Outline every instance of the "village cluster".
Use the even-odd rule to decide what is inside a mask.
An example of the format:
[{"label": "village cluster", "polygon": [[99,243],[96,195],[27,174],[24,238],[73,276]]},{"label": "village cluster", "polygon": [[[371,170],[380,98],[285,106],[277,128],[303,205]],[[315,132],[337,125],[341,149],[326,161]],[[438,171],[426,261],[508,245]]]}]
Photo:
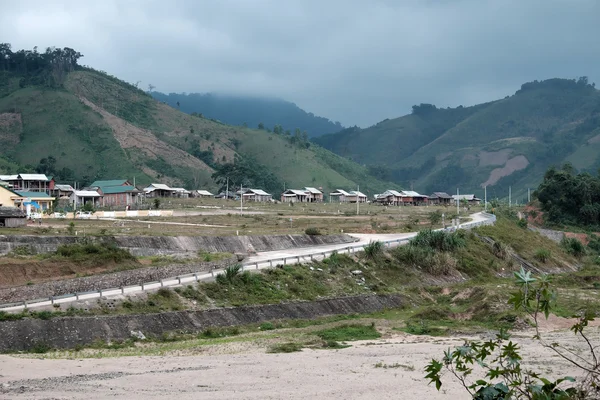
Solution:
[{"label": "village cluster", "polygon": [[[197,197],[205,197],[238,200],[246,202],[321,203],[326,201],[322,188],[306,187],[302,189],[287,189],[281,195],[279,200],[273,199],[273,195],[260,189],[244,188],[237,190],[226,190],[216,195],[206,190],[187,190],[183,188],[173,188],[163,183],[153,183],[140,189],[126,179],[108,180],[98,180],[81,189],[75,188],[69,184],[57,184],[52,177],[41,174],[17,174],[15,175],[0,175],[0,226],[19,226],[23,223],[20,218],[43,213],[52,210],[57,200],[60,207],[76,210],[88,205],[94,208],[125,209],[138,208],[143,204],[149,204],[145,199],[176,197],[180,198]],[[404,191],[388,190],[371,198],[359,191],[337,189],[329,193],[328,202],[351,203],[371,203],[391,206],[414,205],[453,205],[458,201],[470,204],[479,204],[481,200],[471,194],[452,196],[443,192],[436,192],[429,196],[420,194],[414,191]]]}]

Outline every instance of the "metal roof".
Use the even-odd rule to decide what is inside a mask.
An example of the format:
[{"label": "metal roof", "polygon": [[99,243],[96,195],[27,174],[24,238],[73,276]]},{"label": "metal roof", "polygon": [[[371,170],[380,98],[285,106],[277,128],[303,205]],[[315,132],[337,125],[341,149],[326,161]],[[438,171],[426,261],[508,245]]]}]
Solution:
[{"label": "metal roof", "polygon": [[98,192],[91,190],[79,190],[81,191],[76,191],[74,192],[77,197],[101,197],[101,196]]},{"label": "metal roof", "polygon": [[302,190],[288,189],[287,189],[284,193],[285,196],[287,194],[285,193],[290,193],[294,195],[299,195],[306,196],[311,193]]},{"label": "metal roof", "polygon": [[27,216],[25,212],[20,209],[16,207],[12,207],[0,206],[0,217],[9,218],[24,218]]},{"label": "metal roof", "polygon": [[18,195],[24,197],[28,198],[47,199],[53,199],[53,197],[49,196],[47,193],[43,192],[35,192],[19,191],[15,191]]},{"label": "metal roof", "polygon": [[116,186],[120,186],[124,185],[129,182],[126,180],[120,179],[122,180],[101,180],[95,181],[89,186],[92,187],[101,187]]},{"label": "metal roof", "polygon": [[257,195],[267,196],[271,196],[271,194],[269,194],[264,191],[260,189],[249,189],[249,192],[251,192]]},{"label": "metal roof", "polygon": [[401,193],[395,190],[386,190],[385,192],[379,195],[380,196],[385,196],[392,195],[397,197],[401,197],[402,196]]},{"label": "metal roof", "polygon": [[48,177],[44,174],[19,174],[17,179],[25,180],[30,181],[49,181]]},{"label": "metal roof", "polygon": [[315,188],[311,187],[305,187],[305,190],[313,194],[322,194],[322,192]]},{"label": "metal roof", "polygon": [[175,190],[171,188],[167,185],[165,184],[155,183],[151,184],[151,185],[144,189],[144,191],[148,191],[149,192],[157,189],[160,190],[172,191]]},{"label": "metal roof", "polygon": [[196,190],[196,191],[199,195],[208,196],[213,196],[213,194],[206,190]]},{"label": "metal roof", "polygon": [[455,201],[458,197],[459,200],[465,200],[469,201],[476,200],[481,200],[477,198],[476,198],[474,194],[467,194],[465,195],[452,195],[452,197]]},{"label": "metal roof", "polygon": [[330,193],[330,197],[332,195],[339,195],[350,196],[351,194],[341,189],[336,189],[334,192]]},{"label": "metal roof", "polygon": [[74,189],[71,185],[65,184],[58,184],[54,186],[55,190],[66,191],[74,191]]},{"label": "metal roof", "polygon": [[429,197],[434,198],[450,199],[453,197],[448,194],[444,192],[435,192]]},{"label": "metal roof", "polygon": [[99,187],[103,194],[117,194],[131,192],[138,192],[138,191],[135,187],[131,186],[127,185],[129,186],[117,186],[103,187]]},{"label": "metal roof", "polygon": [[358,197],[368,197],[365,194],[359,191],[351,191],[350,194],[351,196],[355,196],[358,195]]},{"label": "metal roof", "polygon": [[7,181],[11,181],[16,180],[18,179],[18,175],[0,175],[0,180]]},{"label": "metal roof", "polygon": [[402,193],[401,195],[405,197],[429,197],[420,194],[414,191],[403,191],[400,193]]}]

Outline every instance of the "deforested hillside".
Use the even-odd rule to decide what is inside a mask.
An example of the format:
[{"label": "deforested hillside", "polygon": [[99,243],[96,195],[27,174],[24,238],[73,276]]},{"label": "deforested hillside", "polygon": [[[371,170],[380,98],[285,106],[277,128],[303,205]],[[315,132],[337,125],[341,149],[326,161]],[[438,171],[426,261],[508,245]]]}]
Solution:
[{"label": "deforested hillside", "polygon": [[6,62],[0,65],[0,137],[2,141],[0,172],[38,171],[53,175],[60,181],[78,181],[83,185],[96,179],[127,178],[142,184],[156,181],[193,188],[218,188],[215,179],[231,170],[231,165],[236,165],[237,179],[231,179],[231,183],[258,186],[277,194],[284,187],[316,186],[328,191],[338,187],[351,189],[360,184],[361,188],[372,193],[383,190],[390,185],[370,176],[366,168],[310,143],[304,135],[290,135],[227,125],[198,115],[189,115],[156,100],[146,92],[103,72],[80,66],[76,60],[83,56],[71,49],[49,49],[44,53],[21,50],[13,53],[8,45],[1,45],[0,50]]},{"label": "deforested hillside", "polygon": [[352,128],[335,134],[313,139],[319,144],[341,155],[365,164],[382,179],[389,179],[427,193],[434,191],[456,192],[457,185],[464,190],[482,195],[484,186],[488,186],[488,195],[505,198],[511,185],[515,195],[522,199],[528,188],[536,188],[548,166],[570,161],[579,170],[596,171],[600,164],[600,92],[583,77],[576,80],[556,79],[526,83],[513,95],[500,100],[471,107],[441,109],[429,104],[414,106],[411,114],[396,119],[386,120],[366,129]]}]

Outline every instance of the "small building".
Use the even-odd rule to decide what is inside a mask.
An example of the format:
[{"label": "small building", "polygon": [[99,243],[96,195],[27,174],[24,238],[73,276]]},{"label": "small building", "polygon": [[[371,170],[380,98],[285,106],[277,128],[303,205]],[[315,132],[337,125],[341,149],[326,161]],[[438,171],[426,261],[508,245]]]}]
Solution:
[{"label": "small building", "polygon": [[401,197],[401,205],[412,205],[416,206],[421,205],[426,205],[428,200],[428,196],[420,194],[414,191],[400,191]]},{"label": "small building", "polygon": [[55,198],[51,196],[44,192],[38,192],[16,191],[15,189],[15,193],[20,197],[14,199],[16,204],[18,202],[17,206],[27,206],[27,203],[30,203],[41,211],[51,210],[52,204]]},{"label": "small building", "polygon": [[68,198],[70,198],[72,194],[75,190],[71,185],[65,184],[55,184],[53,189],[51,193],[54,197],[61,199]]},{"label": "small building", "polygon": [[281,202],[292,203],[300,202],[301,203],[305,203],[309,202],[311,196],[310,192],[302,190],[288,189],[282,193],[281,198]]},{"label": "small building", "polygon": [[93,188],[101,195],[101,199],[99,202],[102,207],[123,207],[138,203],[142,192],[133,186],[125,185],[123,186],[113,186]]},{"label": "small building", "polygon": [[427,198],[430,205],[451,205],[453,201],[453,197],[448,194],[444,192],[435,192]]},{"label": "small building", "polygon": [[387,190],[380,194],[376,195],[375,200],[376,203],[384,205],[393,205],[397,206],[402,204],[402,194],[395,190]]},{"label": "small building", "polygon": [[216,194],[215,198],[220,199],[226,199],[233,200],[237,197],[236,196],[235,192],[231,191],[227,192],[228,191],[222,191],[224,192],[220,192],[217,196]]},{"label": "small building", "polygon": [[340,189],[336,189],[336,190],[330,193],[329,192],[330,202],[337,202],[342,203],[349,202],[349,198],[351,197],[350,193],[345,191],[345,190]]},{"label": "small building", "polygon": [[244,189],[241,191],[237,191],[236,193],[239,197],[241,194],[243,201],[256,202],[265,202],[272,201],[272,195],[267,193],[260,189]]},{"label": "small building", "polygon": [[26,213],[22,210],[16,207],[0,206],[0,227],[14,228],[17,227],[24,226],[27,224]]},{"label": "small building", "polygon": [[98,180],[93,182],[90,186],[91,187],[105,187],[126,186],[133,186],[128,180],[124,179],[118,179],[114,180]]},{"label": "small building", "polygon": [[324,200],[324,196],[322,192],[318,189],[311,187],[305,187],[304,190],[310,193],[309,198],[309,202],[323,202]]},{"label": "small building", "polygon": [[15,175],[0,175],[0,180],[6,181],[9,185],[12,185],[12,189],[16,191],[41,192],[50,193],[54,188],[54,180],[48,177],[44,174],[19,174]]},{"label": "small building", "polygon": [[184,188],[172,188],[174,197],[185,198],[189,198],[191,193],[191,192],[187,190]]},{"label": "small building", "polygon": [[173,197],[174,189],[165,184],[154,183],[143,189],[147,197]]},{"label": "small building", "polygon": [[195,190],[193,191],[192,192],[192,196],[194,197],[207,198],[215,196],[210,192],[206,190]]},{"label": "small building", "polygon": [[0,207],[19,207],[21,203],[19,199],[23,198],[19,194],[4,186],[0,186]]},{"label": "small building", "polygon": [[86,204],[90,203],[94,207],[98,207],[101,205],[101,201],[102,195],[94,190],[78,190],[73,192],[71,199],[75,207],[80,207]]},{"label": "small building", "polygon": [[481,199],[477,198],[474,194],[467,194],[465,195],[452,195],[453,203],[455,206],[457,201],[457,200],[461,202],[461,204],[465,202],[469,205],[478,205],[481,203]]}]

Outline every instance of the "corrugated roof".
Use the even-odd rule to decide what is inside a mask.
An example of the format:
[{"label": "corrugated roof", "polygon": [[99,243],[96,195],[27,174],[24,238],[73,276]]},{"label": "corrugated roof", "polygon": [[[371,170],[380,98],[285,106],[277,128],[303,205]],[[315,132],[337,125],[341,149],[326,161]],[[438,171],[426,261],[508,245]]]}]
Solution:
[{"label": "corrugated roof", "polygon": [[23,197],[43,199],[54,199],[46,193],[44,192],[34,192],[20,191],[16,191],[14,192]]},{"label": "corrugated roof", "polygon": [[45,174],[19,174],[18,177],[19,179],[33,181],[47,181],[49,180]]},{"label": "corrugated roof", "polygon": [[429,197],[420,194],[414,191],[402,191],[401,194],[402,196],[407,197]]},{"label": "corrugated roof", "polygon": [[196,190],[196,191],[199,195],[208,196],[213,196],[213,194],[206,190]]},{"label": "corrugated roof", "polygon": [[455,201],[458,197],[459,200],[465,200],[469,201],[476,200],[481,200],[477,198],[476,198],[474,194],[467,194],[465,195],[452,195],[452,197]]},{"label": "corrugated roof", "polygon": [[74,191],[74,189],[71,185],[63,184],[57,184],[54,186],[55,190],[66,191]]},{"label": "corrugated roof", "polygon": [[284,193],[284,195],[287,193],[295,195],[299,195],[306,196],[309,194],[307,191],[291,189],[287,189]]},{"label": "corrugated roof", "polygon": [[249,189],[249,191],[257,195],[267,196],[271,196],[272,195],[260,189]]},{"label": "corrugated roof", "polygon": [[332,195],[341,195],[339,194],[346,196],[350,196],[350,193],[347,192],[341,189],[337,189],[333,192],[329,194]]},{"label": "corrugated roof", "polygon": [[145,188],[148,189],[152,188],[162,190],[172,191],[175,189],[170,188],[168,185],[164,184],[156,183],[152,183],[149,187]]},{"label": "corrugated roof", "polygon": [[118,179],[116,180],[101,180],[95,181],[89,186],[92,187],[102,187],[117,186],[121,186],[128,182],[128,180]]},{"label": "corrugated roof", "polygon": [[16,207],[12,207],[0,206],[0,217],[9,218],[24,218],[27,216],[25,212],[20,209]]},{"label": "corrugated roof", "polygon": [[315,188],[311,187],[305,187],[305,190],[308,191],[313,194],[322,194],[322,192]]},{"label": "corrugated roof", "polygon": [[131,192],[136,192],[138,191],[135,187],[131,186],[112,186],[108,187],[100,187],[99,189],[105,194],[117,194]]},{"label": "corrugated roof", "polygon": [[385,192],[378,196],[385,196],[392,195],[397,197],[401,197],[402,196],[401,193],[395,190],[386,190]]},{"label": "corrugated roof", "polygon": [[0,175],[0,180],[9,181],[17,180],[18,179],[18,175]]},{"label": "corrugated roof", "polygon": [[432,196],[430,197],[434,198],[451,199],[452,197],[448,194],[444,192],[434,192]]},{"label": "corrugated roof", "polygon": [[75,191],[75,195],[78,197],[101,197],[101,196],[98,192],[91,190],[82,190],[78,191]]},{"label": "corrugated roof", "polygon": [[359,191],[351,191],[350,194],[351,196],[355,196],[358,195],[358,197],[368,197],[365,194]]}]

